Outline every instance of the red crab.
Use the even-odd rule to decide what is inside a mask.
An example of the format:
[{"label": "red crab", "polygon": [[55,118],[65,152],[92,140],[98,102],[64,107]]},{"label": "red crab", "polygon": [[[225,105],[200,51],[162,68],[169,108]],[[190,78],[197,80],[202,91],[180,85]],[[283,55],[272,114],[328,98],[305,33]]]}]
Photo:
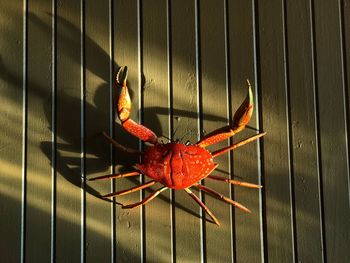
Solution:
[{"label": "red crab", "polygon": [[122,195],[134,192],[151,186],[157,183],[164,185],[141,201],[136,203],[122,206],[122,208],[134,208],[147,203],[153,199],[163,191],[167,189],[184,189],[204,210],[213,220],[217,225],[221,225],[214,215],[206,206],[190,189],[190,187],[195,187],[220,199],[246,212],[251,212],[246,207],[199,183],[202,180],[206,178],[222,181],[228,183],[253,188],[262,188],[259,185],[233,180],[218,176],[209,175],[218,165],[212,159],[226,152],[253,141],[266,134],[264,132],[251,137],[232,145],[210,153],[205,147],[226,139],[234,135],[245,128],[251,117],[253,110],[253,95],[249,81],[247,79],[248,87],[248,95],[236,112],[233,119],[233,125],[224,127],[216,130],[206,136],[195,144],[189,145],[177,142],[162,143],[158,141],[157,137],[151,130],[129,118],[131,107],[131,102],[126,83],[127,77],[127,68],[126,66],[119,69],[116,79],[117,83],[122,89],[118,102],[118,116],[124,128],[130,133],[142,140],[153,145],[146,149],[144,153],[123,146],[115,141],[105,133],[102,134],[116,147],[132,154],[137,154],[142,156],[142,163],[136,165],[136,170],[125,173],[114,174],[105,176],[101,176],[89,179],[90,181],[95,180],[115,178],[121,178],[143,174],[152,179],[151,181],[129,189],[108,194],[103,197],[109,197]]}]

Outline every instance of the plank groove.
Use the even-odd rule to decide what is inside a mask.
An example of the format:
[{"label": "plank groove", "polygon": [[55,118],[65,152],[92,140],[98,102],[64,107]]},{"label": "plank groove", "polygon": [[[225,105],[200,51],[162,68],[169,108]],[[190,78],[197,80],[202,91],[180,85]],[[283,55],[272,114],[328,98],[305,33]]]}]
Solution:
[{"label": "plank groove", "polygon": [[[170,137],[170,125],[169,106],[170,98],[168,83],[169,83],[168,54],[168,5],[167,1],[161,0],[153,0],[146,3],[142,3],[142,72],[144,76],[143,93],[143,117],[144,125],[153,130],[158,137],[162,136]],[[145,262],[170,262],[172,254],[171,229],[172,225],[171,218],[171,205],[170,197],[171,193],[168,189],[150,203],[145,206],[144,221],[144,242],[145,246],[144,255]],[[149,195],[151,191],[154,191],[161,186],[158,184],[149,191],[144,191],[145,196]],[[167,141],[164,137],[160,140]],[[145,178],[146,182],[149,179]]]}]

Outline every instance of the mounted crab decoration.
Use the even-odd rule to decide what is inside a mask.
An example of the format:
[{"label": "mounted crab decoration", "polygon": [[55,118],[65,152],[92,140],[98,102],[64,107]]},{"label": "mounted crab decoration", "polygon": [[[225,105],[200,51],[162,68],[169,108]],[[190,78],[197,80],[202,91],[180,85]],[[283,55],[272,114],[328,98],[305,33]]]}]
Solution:
[{"label": "mounted crab decoration", "polygon": [[116,78],[117,84],[122,90],[118,102],[118,116],[124,128],[130,133],[142,140],[152,145],[143,152],[122,146],[105,133],[103,133],[107,140],[115,146],[131,154],[142,155],[142,162],[136,165],[137,169],[129,172],[96,177],[89,179],[89,181],[116,178],[116,179],[143,174],[151,179],[150,181],[135,187],[129,189],[108,194],[103,197],[109,197],[118,196],[134,192],[151,186],[159,182],[163,186],[141,201],[136,203],[122,206],[123,209],[134,208],[146,204],[167,189],[184,190],[191,196],[212,219],[218,225],[220,225],[218,220],[208,208],[189,188],[195,187],[244,211],[249,212],[251,211],[241,204],[201,184],[200,181],[204,179],[219,180],[230,184],[253,188],[262,188],[258,185],[229,179],[219,176],[211,175],[211,173],[218,165],[213,160],[215,157],[262,137],[266,133],[261,133],[251,137],[232,145],[210,153],[205,147],[226,139],[243,130],[249,121],[253,111],[253,95],[249,81],[247,81],[248,87],[248,95],[236,112],[234,116],[232,126],[223,127],[212,132],[195,144],[189,145],[177,142],[162,143],[158,141],[157,136],[148,128],[130,119],[131,101],[126,83],[127,79],[127,67],[121,67]]}]

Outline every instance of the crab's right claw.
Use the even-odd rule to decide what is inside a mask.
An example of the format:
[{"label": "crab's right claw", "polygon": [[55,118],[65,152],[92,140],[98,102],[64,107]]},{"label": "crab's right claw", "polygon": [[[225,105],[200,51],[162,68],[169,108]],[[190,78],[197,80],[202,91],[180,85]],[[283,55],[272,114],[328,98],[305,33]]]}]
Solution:
[{"label": "crab's right claw", "polygon": [[116,80],[118,85],[122,87],[122,90],[118,102],[117,106],[118,112],[118,116],[124,128],[130,133],[144,141],[149,142],[153,144],[157,143],[157,136],[149,129],[142,125],[137,123],[130,118],[131,106],[131,101],[127,86],[127,80],[128,70],[126,66],[120,68],[117,74]]},{"label": "crab's right claw", "polygon": [[213,144],[221,141],[227,139],[232,136],[243,130],[249,121],[252,115],[253,109],[253,94],[251,86],[249,80],[247,80],[248,88],[248,93],[245,99],[236,112],[233,118],[233,123],[231,127],[231,125],[220,128],[210,133],[196,144],[202,147],[206,147]]},{"label": "crab's right claw", "polygon": [[247,78],[248,89],[248,93],[245,99],[236,112],[233,118],[233,129],[236,133],[241,130],[245,128],[246,124],[247,125],[251,118],[253,111],[254,102],[252,89],[249,81]]}]

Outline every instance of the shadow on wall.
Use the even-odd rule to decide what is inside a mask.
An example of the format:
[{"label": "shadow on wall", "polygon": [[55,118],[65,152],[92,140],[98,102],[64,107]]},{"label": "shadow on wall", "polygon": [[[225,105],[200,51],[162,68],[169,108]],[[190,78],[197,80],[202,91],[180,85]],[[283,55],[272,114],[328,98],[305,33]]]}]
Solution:
[{"label": "shadow on wall", "polygon": [[[109,72],[101,71],[110,61],[110,56],[92,39],[88,36],[85,37],[85,45],[89,47],[89,51],[96,59],[87,59],[86,70],[103,79],[104,83],[98,87],[94,95],[93,104],[85,102],[85,114],[91,119],[96,120],[95,125],[99,125],[98,120],[105,119],[109,114],[109,110],[105,103],[107,98],[110,96]],[[69,130],[75,130],[80,131],[81,127],[81,119],[75,119],[71,112],[81,112],[81,98],[73,97],[63,92],[59,92],[60,105],[60,115],[64,116],[64,123],[66,127],[70,127],[70,129],[61,129],[57,131],[57,136],[69,144],[58,144],[58,150],[69,150],[73,152],[80,153],[80,134],[73,135]],[[80,33],[80,29],[68,21],[61,17],[57,17],[58,22],[62,25],[59,35],[61,52],[72,59],[75,63],[80,64],[81,60],[80,53],[75,53],[71,46],[80,46],[80,42],[73,41]],[[154,107],[149,107],[144,109],[144,113],[148,118],[154,127],[154,132],[160,136],[162,131],[157,115],[168,115],[168,108]],[[105,147],[102,156],[100,149],[90,148],[86,155],[93,154],[105,162],[96,162],[104,164],[100,166],[92,165],[95,169],[89,172],[93,173],[102,170],[109,165],[109,152],[107,147]],[[114,122],[115,128],[115,133],[118,134],[117,139],[119,143],[126,143],[127,146],[128,141],[135,141],[135,138],[128,134],[119,123]],[[50,33],[50,28],[44,23],[34,14],[30,14],[31,20],[46,34]],[[180,117],[186,117],[195,119],[198,117],[197,112],[189,112],[185,110],[174,109],[174,115]],[[118,164],[131,167],[130,158],[123,152],[117,152],[118,160]],[[98,140],[99,141],[96,145],[107,144],[100,134],[104,127],[101,127],[100,131],[91,137],[87,137],[86,141]],[[64,169],[72,169],[68,166],[80,166],[80,159],[67,158],[63,160],[67,165]],[[227,122],[227,119],[222,117],[209,114],[206,114],[202,117],[206,120],[219,121]],[[52,98],[48,98],[44,108],[46,115],[49,121],[51,117],[51,102]],[[51,146],[51,142],[43,142],[42,147],[44,153],[50,158]],[[133,97],[133,83],[128,83],[131,101]],[[67,178],[65,178],[80,187],[80,177],[73,181]],[[113,102],[119,95],[119,90],[113,90],[114,97]],[[58,89],[69,90],[71,87],[58,87]],[[115,62],[113,68],[118,69],[119,65]],[[145,83],[145,78],[142,74],[143,84]],[[41,88],[37,88],[38,92],[39,97]],[[86,162],[95,162],[93,159]],[[80,170],[75,172],[80,175]],[[183,135],[178,135],[180,139]],[[63,176],[67,173],[62,172]]]}]

